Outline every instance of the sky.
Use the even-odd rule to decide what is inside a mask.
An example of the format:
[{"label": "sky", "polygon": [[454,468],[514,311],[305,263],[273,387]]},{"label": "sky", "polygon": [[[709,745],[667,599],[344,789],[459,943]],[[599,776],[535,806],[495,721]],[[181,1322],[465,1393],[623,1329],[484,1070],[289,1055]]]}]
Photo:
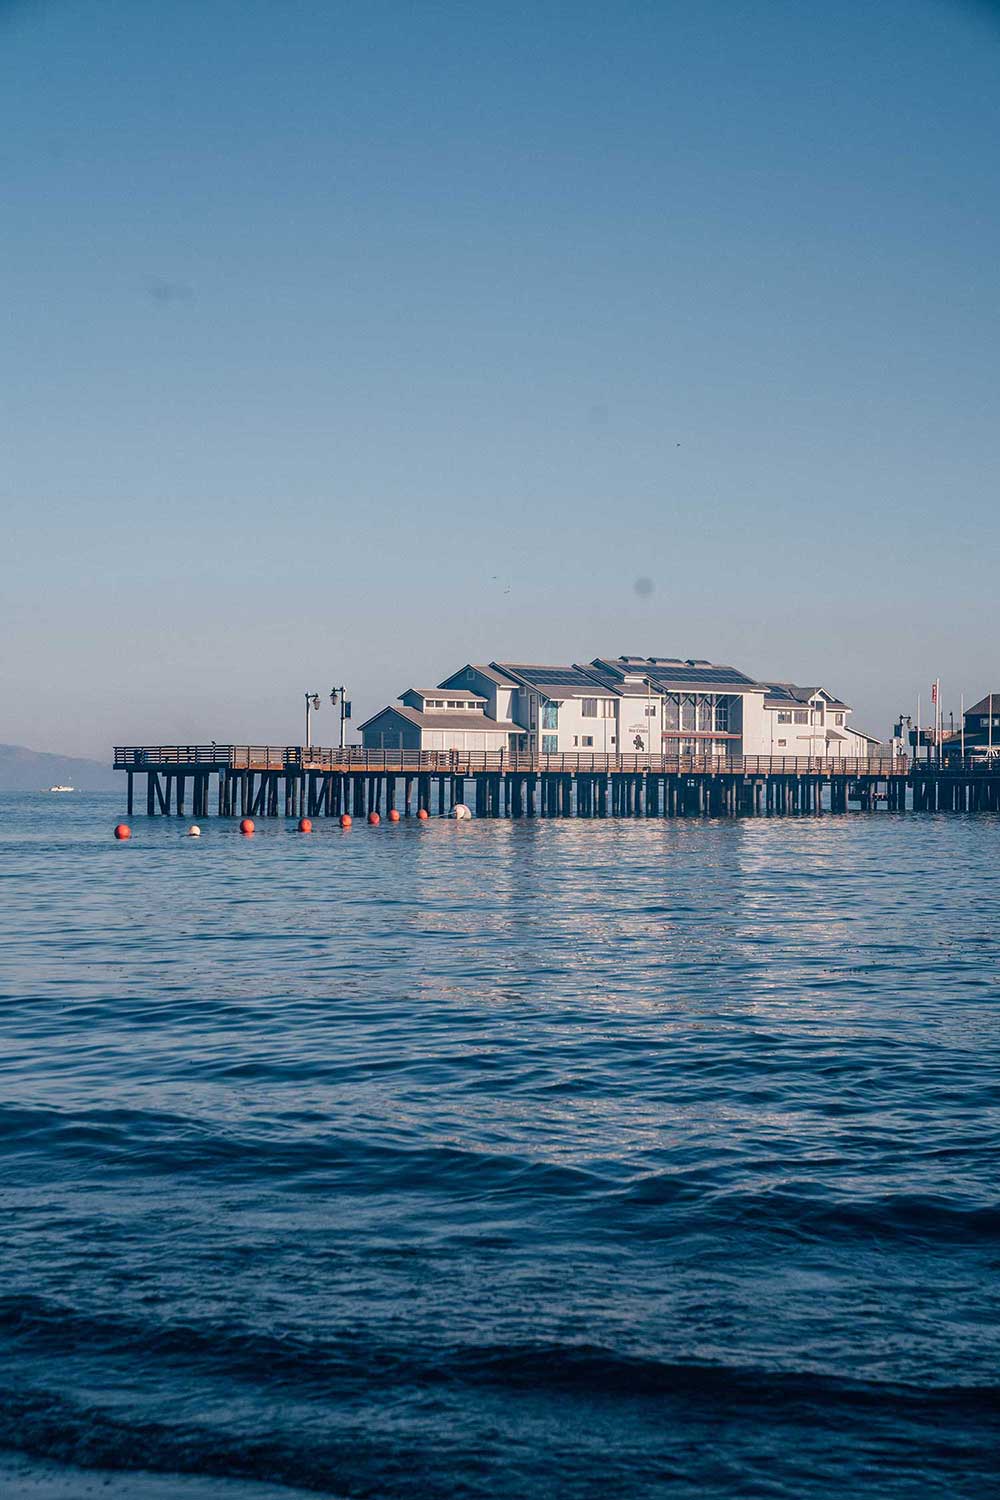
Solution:
[{"label": "sky", "polygon": [[[765,678],[824,685],[854,704],[857,725],[879,735],[940,677],[946,711],[1000,686],[995,637],[999,538],[1000,7],[966,0],[503,0],[410,0],[0,0],[0,507],[0,741],[106,759],[114,742],[298,742],[304,693],[347,684],[358,722],[410,685],[432,684],[470,660],[572,662],[615,653],[710,658]],[[326,704],[314,723],[317,742],[335,743],[336,717]]]}]

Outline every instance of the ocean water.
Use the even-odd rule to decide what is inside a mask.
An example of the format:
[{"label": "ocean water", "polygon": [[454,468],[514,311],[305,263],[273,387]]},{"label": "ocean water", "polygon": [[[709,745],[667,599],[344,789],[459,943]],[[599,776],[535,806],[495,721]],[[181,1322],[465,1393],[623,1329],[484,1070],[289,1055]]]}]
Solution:
[{"label": "ocean water", "polygon": [[191,841],[178,820],[136,818],[132,843],[113,842],[116,797],[0,798],[0,1463],[8,1493],[261,1496],[292,1489],[340,1497],[844,1497],[996,1495],[1000,1430],[1000,820],[887,814],[749,821],[407,823],[300,834],[265,822],[251,841],[215,818]]}]

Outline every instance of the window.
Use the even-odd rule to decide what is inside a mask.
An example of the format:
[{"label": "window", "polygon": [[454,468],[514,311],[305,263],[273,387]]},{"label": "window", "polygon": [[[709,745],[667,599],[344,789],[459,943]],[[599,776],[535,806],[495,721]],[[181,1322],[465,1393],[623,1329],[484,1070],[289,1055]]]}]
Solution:
[{"label": "window", "polygon": [[542,728],[551,730],[558,728],[558,717],[559,703],[548,701],[543,705],[542,714]]},{"label": "window", "polygon": [[585,698],[581,700],[581,717],[597,717],[597,702],[596,698]]},{"label": "window", "polygon": [[821,725],[823,721],[822,710],[813,710],[811,716],[811,721],[813,725]]},{"label": "window", "polygon": [[576,734],[573,737],[573,744],[574,748],[578,747],[579,743],[579,738]]},{"label": "window", "polygon": [[581,742],[584,747],[592,748],[594,744],[594,737],[591,735],[583,735]]},{"label": "window", "polygon": [[727,733],[729,729],[729,704],[727,699],[723,698],[717,700],[715,711],[715,730],[719,733]]},{"label": "window", "polygon": [[807,724],[809,718],[807,710],[796,710],[794,713],[794,724]]},{"label": "window", "polygon": [[558,735],[554,734],[546,734],[542,736],[542,754],[558,753]]},{"label": "window", "polygon": [[644,711],[646,717],[655,717],[656,711],[655,705],[647,705]]},{"label": "window", "polygon": [[610,738],[610,742],[613,747],[616,743],[616,736],[612,735]]},{"label": "window", "polygon": [[601,700],[601,718],[610,719],[615,717],[615,700],[611,699]]},{"label": "window", "polygon": [[788,724],[792,722],[792,716],[790,711],[778,711],[777,716],[777,722],[780,724]]},{"label": "window", "polygon": [[786,747],[787,743],[787,739],[778,739],[777,743],[778,747]]},{"label": "window", "polygon": [[439,708],[444,708],[444,700],[434,699],[426,699],[425,704],[428,709]]},{"label": "window", "polygon": [[841,711],[834,715],[835,726],[842,727],[844,723],[844,715]]}]

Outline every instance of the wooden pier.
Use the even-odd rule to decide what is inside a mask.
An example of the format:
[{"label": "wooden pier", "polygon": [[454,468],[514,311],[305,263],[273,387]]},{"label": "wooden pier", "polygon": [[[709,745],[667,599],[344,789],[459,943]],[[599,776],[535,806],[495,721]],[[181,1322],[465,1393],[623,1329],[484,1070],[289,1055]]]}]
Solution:
[{"label": "wooden pier", "polygon": [[1000,808],[1000,768],[986,776],[967,768],[964,775],[898,758],[738,757],[578,754],[527,754],[520,752],[396,751],[293,746],[161,745],[115,748],[114,766],[127,774],[127,815],[135,815],[136,777],[145,777],[145,813],[207,818],[213,809],[222,817],[359,817],[395,809],[407,817],[422,809],[442,817],[464,802],[480,817],[639,817],[795,815],[877,810]]}]

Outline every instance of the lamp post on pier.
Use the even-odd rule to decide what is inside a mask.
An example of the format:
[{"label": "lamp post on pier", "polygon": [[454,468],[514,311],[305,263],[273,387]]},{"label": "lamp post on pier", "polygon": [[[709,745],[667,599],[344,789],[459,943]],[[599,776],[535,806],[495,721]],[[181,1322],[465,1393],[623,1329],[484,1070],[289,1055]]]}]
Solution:
[{"label": "lamp post on pier", "polygon": [[312,742],[311,719],[312,712],[320,707],[320,698],[318,694],[306,692],[304,695],[305,699],[305,748],[311,748]]},{"label": "lamp post on pier", "polygon": [[335,707],[340,706],[340,725],[339,748],[343,749],[345,745],[346,731],[346,720],[351,717],[351,703],[346,697],[346,689],[343,685],[338,688],[331,688],[329,696],[331,705]]}]

